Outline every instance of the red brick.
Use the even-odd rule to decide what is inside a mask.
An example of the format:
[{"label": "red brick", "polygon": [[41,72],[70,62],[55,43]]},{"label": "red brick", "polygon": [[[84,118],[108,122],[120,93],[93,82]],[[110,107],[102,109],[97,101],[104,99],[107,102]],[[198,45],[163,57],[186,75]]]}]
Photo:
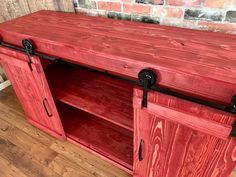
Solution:
[{"label": "red brick", "polygon": [[110,2],[98,1],[97,3],[98,9],[103,10],[113,11],[117,11],[120,12],[121,10],[121,4],[117,2]]},{"label": "red brick", "polygon": [[164,0],[153,0],[153,4],[158,5],[163,5],[164,4]]},{"label": "red brick", "polygon": [[141,14],[149,15],[150,13],[150,9],[151,9],[149,5],[135,4],[124,4],[123,7],[123,11],[126,13]]},{"label": "red brick", "polygon": [[230,23],[213,22],[202,21],[200,21],[198,22],[198,26],[201,30],[202,29],[210,31],[219,32],[227,33],[231,33],[235,34],[236,32],[236,24]]},{"label": "red brick", "polygon": [[179,18],[183,17],[184,11],[182,8],[162,7],[160,8],[158,8],[154,9],[153,15],[159,17],[164,17],[175,18]]},{"label": "red brick", "polygon": [[[201,0],[167,0],[167,4],[169,5],[182,6],[188,6],[193,7],[200,6],[201,2]],[[211,0],[213,1],[215,0]]]},{"label": "red brick", "polygon": [[204,6],[206,7],[215,8],[225,8],[230,6],[233,1],[231,0],[205,0]]}]

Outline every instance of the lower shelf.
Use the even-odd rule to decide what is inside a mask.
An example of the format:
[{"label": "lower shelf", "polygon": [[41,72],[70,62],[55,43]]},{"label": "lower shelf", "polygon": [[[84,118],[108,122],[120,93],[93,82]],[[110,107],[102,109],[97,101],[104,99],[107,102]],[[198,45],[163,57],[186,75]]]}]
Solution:
[{"label": "lower shelf", "polygon": [[59,102],[57,103],[58,109],[66,135],[70,139],[75,142],[80,144],[113,161],[121,165],[130,170],[132,170],[133,156],[133,132],[127,130],[123,128],[117,126],[106,121],[100,119],[93,115],[72,107],[63,103]]}]

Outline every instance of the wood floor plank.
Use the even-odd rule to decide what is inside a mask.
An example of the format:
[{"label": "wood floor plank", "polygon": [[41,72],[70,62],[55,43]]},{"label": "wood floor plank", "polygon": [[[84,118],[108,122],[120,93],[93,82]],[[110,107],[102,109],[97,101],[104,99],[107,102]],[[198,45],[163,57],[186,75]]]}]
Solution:
[{"label": "wood floor plank", "polygon": [[1,176],[8,177],[27,177],[26,175],[17,168],[9,161],[1,157],[0,158],[0,172]]},{"label": "wood floor plank", "polygon": [[236,170],[234,170],[230,176],[231,177],[236,177]]},{"label": "wood floor plank", "polygon": [[69,159],[64,157],[65,156],[59,155],[49,164],[49,167],[59,174],[63,177],[103,177],[97,173],[92,172],[89,170],[85,170],[82,166],[75,163]]},{"label": "wood floor plank", "polygon": [[[35,139],[19,129],[15,127],[9,123],[5,121],[0,118],[0,138],[3,138],[14,144],[25,152],[31,156],[36,160],[43,165],[47,166],[50,162],[54,160],[54,159],[58,154],[58,153],[52,150],[47,146],[41,143]],[[2,126],[3,124],[3,128],[1,128]],[[6,126],[7,128],[7,129],[5,128]]]},{"label": "wood floor plank", "polygon": [[17,168],[25,174],[27,174],[27,176],[34,177],[47,177],[51,176],[56,177],[60,177],[60,175],[59,175],[47,167],[42,165],[36,160],[31,156],[18,147],[14,144],[7,140],[0,138],[0,149],[1,149],[0,153],[0,157],[1,157],[9,161]]},{"label": "wood floor plank", "polygon": [[107,162],[103,161],[105,162],[101,163],[101,159],[75,145],[68,142],[62,142],[58,140],[56,142],[51,145],[51,148],[60,154],[62,154],[72,160],[73,162],[81,164],[86,169],[92,171],[92,173],[97,173],[101,175],[101,176],[116,177],[131,177],[131,175],[115,167]]}]

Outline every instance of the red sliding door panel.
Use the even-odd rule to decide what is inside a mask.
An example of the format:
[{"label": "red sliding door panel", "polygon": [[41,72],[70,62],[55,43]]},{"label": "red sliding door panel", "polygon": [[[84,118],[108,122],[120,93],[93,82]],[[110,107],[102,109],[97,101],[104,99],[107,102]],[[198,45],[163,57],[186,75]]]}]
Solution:
[{"label": "red sliding door panel", "polygon": [[[8,55],[2,54],[1,51],[2,48],[0,48],[0,55],[1,63],[7,75],[11,82],[24,110],[28,120],[33,124],[38,127],[57,137],[64,137],[64,131],[53,99],[46,80],[42,66],[38,57],[32,57],[32,71],[28,64],[28,59],[26,55],[21,53],[8,52],[10,54],[14,53],[14,56],[18,55],[18,58]],[[6,51],[6,49],[3,50]]]},{"label": "red sliding door panel", "polygon": [[236,139],[229,137],[232,126],[236,117],[234,115],[205,106],[194,103],[174,97],[152,91],[148,91],[148,104],[147,108],[141,108],[142,94],[142,90],[135,87],[133,100],[134,110],[134,176],[137,177],[228,177],[236,164]]}]

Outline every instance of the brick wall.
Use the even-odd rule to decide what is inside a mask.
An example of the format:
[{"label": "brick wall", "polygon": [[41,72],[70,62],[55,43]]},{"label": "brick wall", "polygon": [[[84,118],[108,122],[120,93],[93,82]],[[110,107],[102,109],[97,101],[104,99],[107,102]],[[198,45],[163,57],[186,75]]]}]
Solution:
[{"label": "brick wall", "polygon": [[236,34],[236,0],[74,0],[77,11],[86,13],[90,15],[100,15],[105,16],[110,18],[121,19],[136,21],[140,21],[150,23],[155,23],[163,25],[176,26],[181,27],[198,29],[221,32]]}]

